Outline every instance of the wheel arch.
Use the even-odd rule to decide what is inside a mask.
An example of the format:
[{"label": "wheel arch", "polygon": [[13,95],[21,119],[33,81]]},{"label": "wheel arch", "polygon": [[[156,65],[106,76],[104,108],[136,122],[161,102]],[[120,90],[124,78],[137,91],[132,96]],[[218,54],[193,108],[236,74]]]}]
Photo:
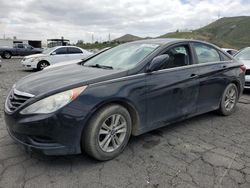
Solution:
[{"label": "wheel arch", "polygon": [[140,117],[136,108],[133,104],[133,103],[128,100],[121,98],[115,98],[117,99],[107,100],[102,102],[95,107],[89,114],[87,118],[86,125],[89,122],[93,114],[95,113],[102,108],[104,108],[106,106],[114,104],[114,105],[116,104],[120,105],[126,109],[129,113],[131,117],[132,123],[132,135],[137,135],[139,134],[140,124]]},{"label": "wheel arch", "polygon": [[37,64],[37,68],[39,68],[38,65],[39,67],[39,63],[45,62],[49,65],[50,65],[49,61],[48,61],[44,59],[40,60]]},{"label": "wheel arch", "polygon": [[238,90],[238,99],[240,97],[241,87],[239,81],[235,80],[234,79],[231,83],[235,84]]},{"label": "wheel arch", "polygon": [[12,56],[13,54],[10,50],[6,50],[2,52],[4,53],[3,54],[7,52],[8,54],[9,52]]}]

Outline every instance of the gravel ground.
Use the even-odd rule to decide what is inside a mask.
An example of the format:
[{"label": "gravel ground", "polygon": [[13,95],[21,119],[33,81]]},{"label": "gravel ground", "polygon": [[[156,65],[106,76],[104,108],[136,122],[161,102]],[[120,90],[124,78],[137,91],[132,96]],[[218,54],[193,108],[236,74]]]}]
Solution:
[{"label": "gravel ground", "polygon": [[236,112],[229,117],[225,117],[219,116],[214,113],[209,113],[136,137],[132,137],[128,146],[122,154],[114,160],[106,162],[97,162],[84,154],[71,156],[49,157],[39,154],[34,153],[30,155],[24,152],[9,136],[6,130],[3,118],[3,111],[4,101],[8,90],[18,79],[33,72],[26,70],[20,66],[19,59],[3,60],[0,70],[0,91],[1,95],[0,102],[0,187],[85,187],[126,187],[130,188],[139,187],[151,187],[155,188],[166,187],[202,187],[206,188],[213,187],[241,187],[250,188],[250,92],[245,92],[241,99]]}]

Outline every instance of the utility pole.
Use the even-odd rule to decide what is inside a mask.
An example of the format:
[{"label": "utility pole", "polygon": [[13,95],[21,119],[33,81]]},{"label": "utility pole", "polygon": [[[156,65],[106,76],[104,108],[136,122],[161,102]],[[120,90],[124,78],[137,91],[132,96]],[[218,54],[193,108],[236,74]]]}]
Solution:
[{"label": "utility pole", "polygon": [[92,43],[94,43],[94,34],[92,34]]},{"label": "utility pole", "polygon": [[221,12],[219,11],[217,15],[219,20],[221,17]]},{"label": "utility pole", "polygon": [[109,43],[111,40],[111,36],[109,32],[108,39]]}]

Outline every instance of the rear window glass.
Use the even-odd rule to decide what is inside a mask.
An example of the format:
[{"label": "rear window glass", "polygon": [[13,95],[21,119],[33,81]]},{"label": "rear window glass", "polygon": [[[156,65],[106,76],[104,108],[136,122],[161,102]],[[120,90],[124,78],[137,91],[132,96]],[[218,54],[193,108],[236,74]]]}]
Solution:
[{"label": "rear window glass", "polygon": [[217,50],[212,47],[209,46],[204,44],[198,43],[194,43],[193,46],[195,51],[197,55],[198,61],[198,63],[202,63],[215,62],[221,61],[220,56]]},{"label": "rear window glass", "polygon": [[71,54],[76,54],[83,53],[80,49],[72,47],[68,47],[68,53]]}]

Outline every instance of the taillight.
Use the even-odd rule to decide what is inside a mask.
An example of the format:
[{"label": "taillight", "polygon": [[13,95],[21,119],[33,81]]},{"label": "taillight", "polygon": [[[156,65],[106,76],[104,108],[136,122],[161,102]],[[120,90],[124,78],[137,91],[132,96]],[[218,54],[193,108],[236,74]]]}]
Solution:
[{"label": "taillight", "polygon": [[246,67],[243,65],[240,66],[240,71],[245,73],[246,71]]}]

